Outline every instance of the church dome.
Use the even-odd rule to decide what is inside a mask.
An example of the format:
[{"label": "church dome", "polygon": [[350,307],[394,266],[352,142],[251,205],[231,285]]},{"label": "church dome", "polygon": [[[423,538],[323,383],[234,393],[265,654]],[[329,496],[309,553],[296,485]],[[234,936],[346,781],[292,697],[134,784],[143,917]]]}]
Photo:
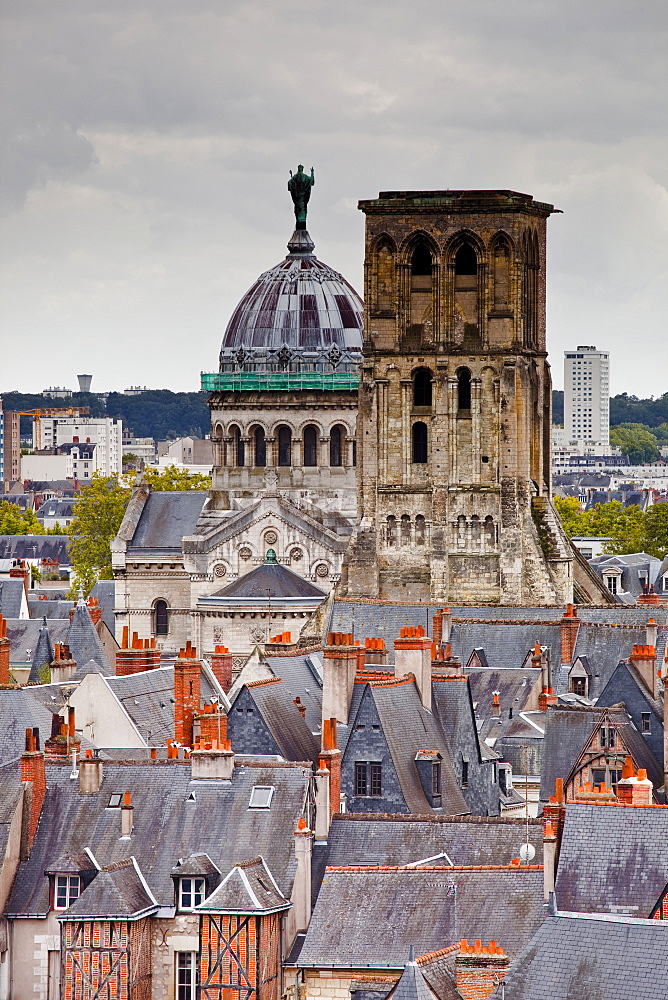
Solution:
[{"label": "church dome", "polygon": [[362,349],[363,301],[343,276],[315,256],[313,243],[307,231],[297,229],[288,244],[289,253],[285,259],[261,275],[239,302],[226,329],[220,353],[220,372],[243,371],[322,370],[323,366],[340,370],[359,364]]}]

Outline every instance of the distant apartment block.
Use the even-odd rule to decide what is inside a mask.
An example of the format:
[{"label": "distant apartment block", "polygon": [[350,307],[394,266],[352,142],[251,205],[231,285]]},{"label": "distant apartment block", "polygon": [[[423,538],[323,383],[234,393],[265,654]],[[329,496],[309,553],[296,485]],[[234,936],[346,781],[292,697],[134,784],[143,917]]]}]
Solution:
[{"label": "distant apartment block", "polygon": [[599,449],[607,451],[609,447],[609,353],[597,350],[595,346],[580,346],[574,351],[566,351],[564,362],[564,432],[567,441],[583,441],[596,444]]},{"label": "distant apartment block", "polygon": [[64,418],[48,417],[33,421],[33,448],[37,451],[58,448],[62,445],[74,443],[83,445],[92,443],[96,445],[95,452],[95,468],[107,476],[122,471],[122,421],[118,418],[73,416]]},{"label": "distant apartment block", "polygon": [[19,479],[20,471],[20,413],[3,409],[2,399],[0,397],[0,486],[4,492],[7,484]]}]

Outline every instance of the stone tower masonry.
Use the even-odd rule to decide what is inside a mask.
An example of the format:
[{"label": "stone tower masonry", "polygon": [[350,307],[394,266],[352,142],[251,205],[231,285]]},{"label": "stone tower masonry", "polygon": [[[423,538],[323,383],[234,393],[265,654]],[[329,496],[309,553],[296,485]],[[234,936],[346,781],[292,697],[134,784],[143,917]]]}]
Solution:
[{"label": "stone tower masonry", "polygon": [[558,606],[572,600],[571,550],[550,501],[551,382],[545,342],[546,220],[555,209],[522,193],[495,191],[386,192],[359,205],[366,217],[364,362],[360,382],[358,428],[358,486],[359,525],[348,552],[340,589],[349,596]]}]

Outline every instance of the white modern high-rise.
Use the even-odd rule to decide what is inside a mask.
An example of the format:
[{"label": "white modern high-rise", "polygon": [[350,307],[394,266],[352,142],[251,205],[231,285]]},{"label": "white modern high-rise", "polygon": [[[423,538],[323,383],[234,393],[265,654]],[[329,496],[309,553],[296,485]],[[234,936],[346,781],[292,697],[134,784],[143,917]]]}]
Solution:
[{"label": "white modern high-rise", "polygon": [[576,350],[565,352],[564,369],[564,428],[566,441],[584,441],[604,451],[609,450],[609,353],[597,350],[595,346],[578,346]]},{"label": "white modern high-rise", "polygon": [[[90,466],[89,472],[99,470],[105,475],[112,475],[122,470],[122,421],[116,418],[102,417],[74,416],[70,417],[45,417],[33,420],[33,446],[35,450],[50,449],[68,443],[96,443],[95,464]],[[74,470],[79,476],[79,469]]]}]

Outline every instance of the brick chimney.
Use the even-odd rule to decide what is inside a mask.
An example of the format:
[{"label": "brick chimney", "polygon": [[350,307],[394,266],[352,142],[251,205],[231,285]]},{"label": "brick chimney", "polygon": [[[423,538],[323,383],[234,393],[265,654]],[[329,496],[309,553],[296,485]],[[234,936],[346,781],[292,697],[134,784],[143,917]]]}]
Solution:
[{"label": "brick chimney", "polygon": [[432,639],[438,648],[443,642],[442,634],[443,636],[443,616],[445,608],[435,612],[432,619]]},{"label": "brick chimney", "polygon": [[633,646],[632,652],[629,658],[634,665],[641,676],[647,690],[654,699],[658,698],[658,679],[656,667],[656,649],[654,645],[643,645],[637,644]]},{"label": "brick chimney", "polygon": [[139,637],[137,632],[133,632],[131,644],[129,640],[129,626],[123,626],[121,645],[116,652],[116,676],[126,676],[138,673],[150,669],[154,669],[160,666],[160,650],[156,648],[156,642],[155,637],[143,639]]},{"label": "brick chimney", "polygon": [[0,613],[0,687],[5,687],[10,685],[10,642],[7,636],[7,624],[4,616]]},{"label": "brick chimney", "polygon": [[565,613],[561,619],[561,663],[571,665],[573,658],[579,629],[581,622],[577,614],[577,610],[573,604],[568,604]]},{"label": "brick chimney", "polygon": [[380,665],[386,667],[388,658],[388,651],[382,638],[378,637],[371,637],[364,640],[364,652],[365,656],[364,663],[365,667]]},{"label": "brick chimney", "polygon": [[25,729],[25,750],[21,758],[21,780],[29,784],[28,798],[29,804],[29,819],[27,825],[27,840],[22,846],[22,858],[29,856],[46,792],[46,775],[44,754],[39,747],[39,729]]},{"label": "brick chimney", "polygon": [[302,718],[305,719],[306,715],[306,708],[305,704],[301,702],[301,697],[297,696],[293,699],[293,703],[299,712]]},{"label": "brick chimney", "polygon": [[89,748],[79,762],[79,792],[82,794],[95,794],[99,792],[101,786],[103,775],[103,761],[98,757],[93,757],[93,751]]},{"label": "brick chimney", "polygon": [[184,746],[193,747],[193,725],[195,717],[200,713],[200,689],[201,663],[196,657],[196,648],[188,641],[186,646],[179,651],[179,655],[174,665],[174,714],[175,740]]},{"label": "brick chimney", "polygon": [[326,645],[323,652],[323,689],[322,716],[323,722],[335,717],[341,724],[348,725],[348,715],[354,684],[357,667],[357,648],[354,644],[352,633],[328,633]]},{"label": "brick chimney", "polygon": [[69,645],[62,643],[56,643],[54,647],[54,659],[50,665],[51,679],[51,683],[60,683],[65,681],[69,678],[76,672],[77,666],[76,661],[72,658]]},{"label": "brick chimney", "polygon": [[337,718],[331,718],[323,722],[322,741],[322,749],[319,756],[319,766],[320,772],[328,771],[329,775],[329,819],[340,810],[341,782],[341,763],[342,755],[337,745]]},{"label": "brick chimney", "polygon": [[640,768],[636,775],[631,757],[629,755],[625,760],[621,779],[617,785],[617,796],[620,802],[635,806],[649,806],[653,804],[653,783],[648,779],[646,769]]},{"label": "brick chimney", "polygon": [[195,746],[199,743],[216,745],[230,751],[231,747],[227,732],[227,715],[222,706],[216,703],[204,705],[200,714],[195,717],[193,729]]},{"label": "brick chimney", "polygon": [[663,757],[664,761],[664,788],[668,790],[668,650],[663,668],[663,717],[664,745],[663,747],[664,753]]},{"label": "brick chimney", "polygon": [[431,638],[427,636],[422,625],[416,628],[407,626],[401,629],[399,638],[394,641],[395,657],[395,677],[400,678],[410,674],[414,675],[423,705],[427,710],[431,711],[432,700],[431,679],[432,645]]},{"label": "brick chimney", "polygon": [[445,646],[441,646],[432,651],[434,655],[431,664],[431,669],[433,677],[463,676],[463,668],[461,663],[457,657],[453,655],[451,645],[448,641]]},{"label": "brick chimney", "polygon": [[9,578],[22,578],[24,582],[24,586],[26,597],[27,598],[30,590],[31,574],[30,568],[25,560],[16,560],[10,568],[9,573]]},{"label": "brick chimney", "polygon": [[123,796],[123,801],[120,808],[121,818],[121,837],[131,837],[134,827],[134,808],[131,802],[131,792],[125,792]]},{"label": "brick chimney", "polygon": [[93,625],[96,625],[102,619],[102,611],[97,598],[89,597],[87,601],[87,606]]},{"label": "brick chimney", "polygon": [[213,673],[224,692],[226,693],[230,690],[232,683],[233,658],[226,646],[220,644],[215,646],[215,650],[211,656],[211,668]]},{"label": "brick chimney", "polygon": [[656,593],[653,585],[644,588],[643,592],[638,598],[637,603],[642,606],[659,606],[659,597]]},{"label": "brick chimney", "polygon": [[555,790],[556,794],[550,797],[549,802],[543,807],[543,819],[545,824],[550,823],[553,834],[556,839],[554,850],[554,859],[555,871],[558,864],[560,847],[562,838],[566,812],[566,805],[564,793],[564,780],[561,778],[557,778],[555,784]]},{"label": "brick chimney", "polygon": [[501,713],[501,709],[499,697],[500,692],[495,690],[492,694],[491,715],[495,718],[500,718]]},{"label": "brick chimney", "polygon": [[504,978],[509,968],[510,961],[503,949],[492,940],[488,946],[483,946],[480,938],[470,945],[466,939],[462,939],[455,961],[455,971],[456,987],[464,1000],[487,1000]]}]

